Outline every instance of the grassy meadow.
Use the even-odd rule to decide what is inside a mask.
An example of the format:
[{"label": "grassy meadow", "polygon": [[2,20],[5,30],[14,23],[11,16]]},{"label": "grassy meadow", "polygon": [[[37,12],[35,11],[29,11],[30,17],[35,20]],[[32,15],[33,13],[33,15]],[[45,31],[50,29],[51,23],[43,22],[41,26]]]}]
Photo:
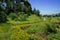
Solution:
[{"label": "grassy meadow", "polygon": [[10,20],[6,22],[8,23],[0,23],[0,40],[60,40],[60,27],[59,23],[60,21],[60,17],[39,17],[35,15],[30,15],[29,18],[28,16],[26,21],[16,21],[9,19]]},{"label": "grassy meadow", "polygon": [[[31,0],[32,3],[33,1],[33,6],[31,3],[30,5],[30,0],[0,0],[0,40],[60,40],[60,15],[59,11],[60,13],[59,5],[59,1],[53,0],[54,1],[50,0],[52,1],[48,0],[47,3],[46,1],[44,2],[45,1],[41,2],[41,1],[43,0],[38,1],[40,0]],[[38,4],[40,5],[36,5],[36,3]],[[46,6],[45,4],[45,2],[47,4]],[[47,13],[49,14],[45,14],[45,12]],[[55,4],[55,5],[52,4],[56,3]],[[34,6],[35,4],[36,6],[37,7]],[[41,3],[41,5],[39,4]],[[58,2],[58,6],[57,4]],[[41,10],[40,9],[41,6]],[[44,4],[44,7],[43,5]]]}]

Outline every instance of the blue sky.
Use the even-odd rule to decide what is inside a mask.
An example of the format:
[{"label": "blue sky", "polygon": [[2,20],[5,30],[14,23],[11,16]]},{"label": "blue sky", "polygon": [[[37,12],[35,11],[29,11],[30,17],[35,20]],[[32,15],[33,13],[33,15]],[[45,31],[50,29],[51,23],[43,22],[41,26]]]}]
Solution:
[{"label": "blue sky", "polygon": [[29,2],[30,2],[33,9],[35,8],[40,10],[41,14],[50,14],[59,13],[60,11],[60,0],[29,0]]}]

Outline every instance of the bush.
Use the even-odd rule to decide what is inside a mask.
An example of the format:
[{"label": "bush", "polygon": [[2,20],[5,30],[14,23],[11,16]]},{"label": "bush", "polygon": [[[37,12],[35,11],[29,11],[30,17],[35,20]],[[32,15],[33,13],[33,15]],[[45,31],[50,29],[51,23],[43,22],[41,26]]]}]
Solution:
[{"label": "bush", "polygon": [[14,26],[16,27],[11,27],[10,32],[9,30],[10,34],[10,40],[42,40],[42,39],[34,35],[30,35],[28,34],[24,31],[19,28],[21,27]]},{"label": "bush", "polygon": [[60,33],[56,33],[58,34],[52,34],[48,35],[48,40],[60,40]]},{"label": "bush", "polygon": [[47,24],[47,29],[46,27],[47,33],[56,33],[57,32],[56,27],[54,24]]},{"label": "bush", "polygon": [[7,22],[7,17],[6,13],[2,12],[0,12],[0,23],[4,23]]},{"label": "bush", "polygon": [[29,21],[36,22],[40,21],[40,18],[36,15],[31,15],[26,19]]},{"label": "bush", "polygon": [[16,20],[22,21],[26,21],[26,19],[28,16],[28,15],[22,12],[19,12],[18,15],[18,19]]},{"label": "bush", "polygon": [[26,21],[27,15],[27,14],[22,13],[18,12],[20,13],[10,13],[9,17],[11,20],[20,21]]},{"label": "bush", "polygon": [[18,16],[17,17],[16,13],[10,13],[8,17],[12,20],[16,20]]},{"label": "bush", "polygon": [[46,30],[46,26],[44,25],[39,24],[35,24],[30,27],[24,30],[28,33],[31,34],[41,33],[46,31],[45,28]]}]

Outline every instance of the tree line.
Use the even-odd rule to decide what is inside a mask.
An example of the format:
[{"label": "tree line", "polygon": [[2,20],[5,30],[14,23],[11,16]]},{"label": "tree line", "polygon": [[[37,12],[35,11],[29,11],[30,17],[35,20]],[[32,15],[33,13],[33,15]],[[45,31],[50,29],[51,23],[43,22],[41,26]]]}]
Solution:
[{"label": "tree line", "polygon": [[39,10],[34,9],[33,11],[31,5],[28,0],[0,0],[0,22],[6,22],[7,20],[7,16],[11,14],[10,13],[18,14],[20,11],[21,13],[19,14],[22,14],[23,13],[28,15],[28,16],[32,14],[36,14],[38,17],[40,14]]},{"label": "tree line", "polygon": [[43,15],[43,17],[60,17],[60,13],[55,13],[57,14],[47,15]]}]

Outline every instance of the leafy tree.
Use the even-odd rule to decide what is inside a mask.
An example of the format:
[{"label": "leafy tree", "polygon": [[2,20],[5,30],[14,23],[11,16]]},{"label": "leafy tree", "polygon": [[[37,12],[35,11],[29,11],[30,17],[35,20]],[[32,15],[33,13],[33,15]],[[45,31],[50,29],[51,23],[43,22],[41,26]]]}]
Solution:
[{"label": "leafy tree", "polygon": [[[33,13],[32,12],[34,13],[32,14],[35,14],[39,16],[40,15],[39,12],[40,14],[39,10],[34,9],[33,11],[32,11],[31,4],[27,1],[29,0],[0,0],[0,10],[1,12],[4,11],[2,12],[6,14],[2,14],[1,18],[2,16],[3,18],[3,15],[7,14],[6,16],[6,20],[8,15],[10,14],[10,15],[12,19],[16,19],[14,17],[18,15],[18,11],[19,12],[24,12],[22,13],[17,17],[19,17],[18,20],[24,20],[25,20],[26,15],[25,14],[29,15]],[[14,14],[11,14],[9,13],[13,13]],[[16,12],[17,14],[15,14]],[[24,18],[24,19],[23,19],[23,18]]]},{"label": "leafy tree", "polygon": [[36,15],[40,16],[40,11],[35,9],[34,7],[33,14],[37,14]]},{"label": "leafy tree", "polygon": [[[9,14],[11,12],[26,12],[24,13],[31,12],[32,11],[30,3],[29,4],[28,0],[1,0],[0,5],[1,3],[0,8],[3,9],[3,7],[5,11],[6,9],[6,13]],[[4,3],[4,7],[3,5]],[[7,11],[8,11],[8,12],[7,13]]]},{"label": "leafy tree", "polygon": [[[2,18],[0,21],[3,21],[4,18],[4,21],[7,21],[5,19],[7,19],[7,15],[9,15],[11,12],[13,12],[13,15],[12,14],[10,15],[12,19],[16,19],[14,17],[18,15],[18,12],[24,12],[22,15],[19,16],[19,17],[24,18],[26,13],[27,14],[30,15],[31,12],[32,11],[30,3],[28,2],[28,0],[0,0],[0,10],[1,12],[0,12],[1,15],[0,15],[1,17],[0,18]],[[17,13],[17,15],[14,14],[14,13]],[[19,20],[21,20],[20,18]],[[7,14],[7,15],[4,14]],[[24,15],[23,14],[24,14]],[[24,16],[24,17],[23,16]],[[5,18],[6,17],[6,18]]]}]

